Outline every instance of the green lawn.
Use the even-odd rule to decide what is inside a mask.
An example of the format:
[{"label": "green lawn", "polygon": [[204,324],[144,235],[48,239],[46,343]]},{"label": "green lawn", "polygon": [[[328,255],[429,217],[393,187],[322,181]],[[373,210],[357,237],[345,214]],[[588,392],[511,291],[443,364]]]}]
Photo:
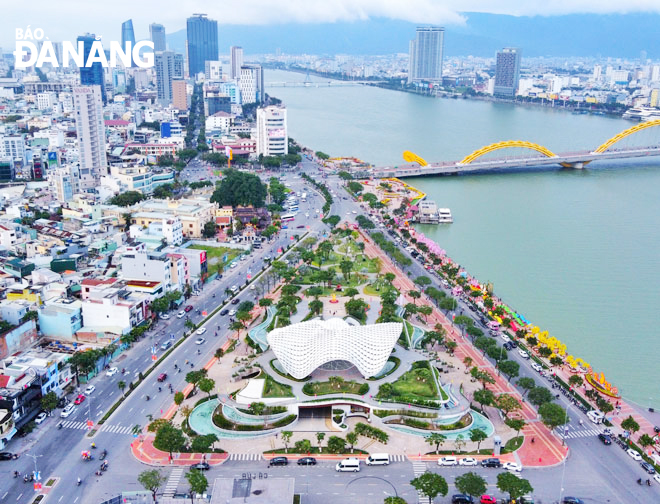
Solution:
[{"label": "green lawn", "polygon": [[415,396],[424,399],[437,399],[437,394],[435,385],[428,369],[414,369],[407,372],[391,385],[398,394],[402,396]]},{"label": "green lawn", "polygon": [[264,387],[262,396],[265,397],[275,398],[278,397],[294,397],[291,386],[279,383],[273,379],[273,378],[266,374],[265,379]]},{"label": "green lawn", "polygon": [[511,439],[507,441],[501,453],[507,453],[514,452],[522,446],[524,440],[524,436],[519,436]]},{"label": "green lawn", "polygon": [[360,391],[360,389],[364,384],[348,381],[343,382],[338,386],[327,381],[323,382],[311,382],[305,385],[304,392],[308,395],[322,395],[342,393],[359,394],[363,394],[367,391]]},{"label": "green lawn", "polygon": [[204,245],[190,245],[189,249],[205,250],[207,253],[207,261],[209,265],[218,264],[222,261],[224,256],[227,255],[227,261],[225,264],[229,263],[243,252],[243,250],[226,247],[216,247]]}]

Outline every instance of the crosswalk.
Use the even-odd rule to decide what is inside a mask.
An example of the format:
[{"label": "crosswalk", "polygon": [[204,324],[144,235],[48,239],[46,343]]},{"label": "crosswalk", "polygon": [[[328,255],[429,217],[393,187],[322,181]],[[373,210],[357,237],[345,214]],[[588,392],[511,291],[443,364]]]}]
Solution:
[{"label": "crosswalk", "polygon": [[602,431],[597,429],[571,429],[570,427],[566,430],[560,427],[555,430],[559,435],[565,439],[573,439],[578,438],[593,437],[598,435],[602,433]]},{"label": "crosswalk", "polygon": [[[414,477],[416,478],[426,472],[427,466],[425,462],[419,461],[412,461]],[[418,490],[418,502],[426,502],[428,499],[424,493]]]},{"label": "crosswalk", "polygon": [[173,497],[176,492],[185,468],[180,466],[175,466],[171,472],[166,485],[163,492],[163,496],[168,497]]},{"label": "crosswalk", "polygon": [[256,461],[263,460],[263,455],[256,453],[231,453],[228,460],[245,461]]},{"label": "crosswalk", "polygon": [[[108,424],[103,424],[98,430],[102,432],[106,432],[118,434],[133,434],[133,426],[122,426],[118,424],[114,425]],[[86,421],[67,421],[62,423],[62,427],[68,429],[87,430],[88,428]]]}]

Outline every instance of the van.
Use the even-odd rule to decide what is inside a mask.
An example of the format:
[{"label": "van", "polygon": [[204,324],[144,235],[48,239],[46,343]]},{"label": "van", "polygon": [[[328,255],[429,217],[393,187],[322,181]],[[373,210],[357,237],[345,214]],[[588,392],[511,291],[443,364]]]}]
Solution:
[{"label": "van", "polygon": [[370,454],[365,461],[367,465],[389,465],[390,461],[389,454],[385,453],[377,453],[373,454]]},{"label": "van", "polygon": [[343,460],[336,464],[336,472],[360,472],[360,460],[356,458],[348,458]]},{"label": "van", "polygon": [[594,410],[590,410],[592,411],[587,412],[587,416],[592,423],[598,424],[602,423],[603,419],[604,419],[604,415],[602,412]]}]

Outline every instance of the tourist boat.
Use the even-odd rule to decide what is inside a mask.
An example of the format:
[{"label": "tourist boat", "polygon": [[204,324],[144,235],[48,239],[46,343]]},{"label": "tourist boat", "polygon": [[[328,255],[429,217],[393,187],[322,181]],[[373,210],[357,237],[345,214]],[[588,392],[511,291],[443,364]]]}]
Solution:
[{"label": "tourist boat", "polygon": [[648,121],[653,120],[660,119],[660,110],[655,108],[647,107],[635,107],[627,110],[622,116],[624,119],[628,119],[642,121]]},{"label": "tourist boat", "polygon": [[441,223],[452,223],[453,221],[452,215],[450,209],[448,208],[439,208],[438,211],[438,222]]}]

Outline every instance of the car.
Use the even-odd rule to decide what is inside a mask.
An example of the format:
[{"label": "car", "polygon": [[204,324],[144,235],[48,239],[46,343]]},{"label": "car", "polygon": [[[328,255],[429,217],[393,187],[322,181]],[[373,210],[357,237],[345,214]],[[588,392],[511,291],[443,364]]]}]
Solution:
[{"label": "car", "polygon": [[92,394],[95,390],[95,386],[94,385],[90,385],[85,389],[84,393],[87,395],[88,395]]},{"label": "car", "polygon": [[477,466],[478,462],[475,458],[471,457],[466,457],[459,459],[458,464],[461,466]]},{"label": "car", "polygon": [[237,311],[235,309],[231,309],[229,312],[229,316],[232,317],[235,315],[236,315]]},{"label": "car", "polygon": [[509,337],[506,333],[501,333],[500,338],[505,342],[509,342],[511,341]]},{"label": "car", "polygon": [[168,314],[164,313],[160,314],[159,313],[159,318],[161,318],[163,320],[167,320],[171,317]]},{"label": "car", "polygon": [[531,365],[532,369],[533,369],[539,373],[543,371],[543,367],[539,364],[535,362],[532,362]]},{"label": "car", "polygon": [[441,466],[453,466],[457,465],[457,458],[453,456],[446,456],[439,459],[438,460],[438,465]]},{"label": "car", "polygon": [[187,305],[184,309],[184,310],[186,313],[191,311],[193,310],[193,306],[191,305]]},{"label": "car", "polygon": [[473,504],[474,502],[473,498],[471,496],[464,494],[456,494],[452,496],[452,504]]},{"label": "car", "polygon": [[485,494],[481,496],[480,500],[480,504],[497,504],[497,499],[491,495]]},{"label": "car", "polygon": [[200,345],[206,342],[205,338],[198,338],[195,340],[195,344],[198,345]]},{"label": "car", "polygon": [[110,377],[114,376],[118,371],[118,368],[114,367],[107,369],[106,375]]},{"label": "car", "polygon": [[570,496],[565,496],[563,499],[562,503],[565,504],[585,504],[583,500],[579,498]]},{"label": "car", "polygon": [[162,373],[158,376],[157,380],[158,382],[162,382],[166,380],[167,379],[167,375],[166,373]]},{"label": "car", "polygon": [[190,466],[190,469],[205,471],[210,469],[210,465],[208,463],[204,462],[200,462]]},{"label": "car", "polygon": [[68,404],[63,410],[60,414],[61,418],[66,418],[68,417],[75,411],[76,407],[74,404]]},{"label": "car", "polygon": [[353,214],[357,214],[357,211],[353,210],[352,212]]},{"label": "car", "polygon": [[269,261],[271,260],[271,256],[270,255],[266,255],[264,258],[265,261]]},{"label": "car", "polygon": [[35,423],[38,425],[45,421],[48,415],[44,412],[40,412],[35,419]]},{"label": "car", "polygon": [[598,439],[605,445],[610,445],[612,444],[612,440],[610,436],[604,433],[600,433],[598,436]]},{"label": "car", "polygon": [[519,355],[523,358],[525,359],[529,359],[530,358],[529,354],[525,351],[523,349],[519,348],[518,351]]},{"label": "car", "polygon": [[80,405],[83,401],[84,402],[86,398],[85,395],[81,394],[79,394],[74,401],[75,406],[76,405]]},{"label": "car", "polygon": [[481,465],[483,467],[494,467],[498,468],[502,466],[501,461],[497,458],[490,458],[482,460]]},{"label": "car", "polygon": [[642,459],[642,457],[639,452],[638,452],[632,448],[629,448],[626,452],[633,460],[637,461],[641,461]]},{"label": "car", "polygon": [[316,465],[317,462],[315,458],[311,457],[302,457],[304,458],[300,458],[297,462],[298,465]]},{"label": "car", "polygon": [[509,351],[513,349],[513,343],[510,341],[503,344],[503,348]]},{"label": "car", "polygon": [[655,469],[653,465],[647,462],[643,462],[642,461],[641,466],[647,473],[652,475],[656,473]]},{"label": "car", "polygon": [[229,312],[229,310],[225,309],[224,309],[220,311],[220,315],[223,316],[227,315]]},{"label": "car", "polygon": [[172,346],[172,341],[170,340],[166,340],[168,341],[163,342],[160,347],[162,351],[166,351],[168,349]]},{"label": "car", "polygon": [[656,482],[660,484],[660,474],[656,473],[653,477],[653,478]]},{"label": "car", "polygon": [[275,457],[269,461],[269,467],[272,466],[287,466],[288,464],[288,458],[286,457]]},{"label": "car", "polygon": [[10,452],[0,452],[0,461],[5,460],[10,460],[14,459],[14,454]]},{"label": "car", "polygon": [[205,327],[200,327],[196,332],[197,335],[202,335],[207,332],[207,328]]},{"label": "car", "polygon": [[233,300],[232,298],[231,304],[236,305],[241,302],[239,298],[234,298]]},{"label": "car", "polygon": [[522,468],[521,464],[514,462],[504,462],[502,465],[503,468],[510,471],[515,472],[522,472]]},{"label": "car", "polygon": [[180,319],[184,317],[185,316],[185,312],[183,311],[179,311],[176,316]]}]

